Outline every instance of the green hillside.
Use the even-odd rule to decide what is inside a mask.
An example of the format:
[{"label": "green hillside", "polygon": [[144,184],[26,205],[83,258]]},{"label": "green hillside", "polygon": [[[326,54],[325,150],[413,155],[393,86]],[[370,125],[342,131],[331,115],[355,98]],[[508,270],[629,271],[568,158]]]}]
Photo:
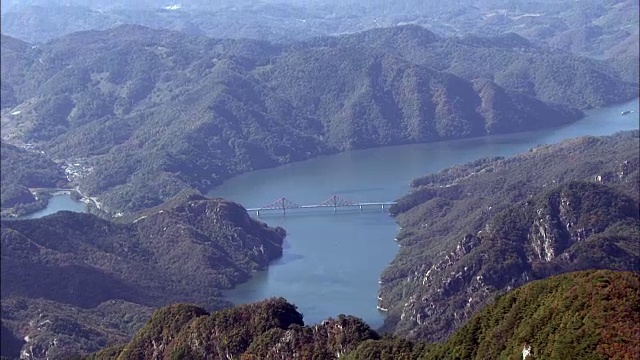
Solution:
[{"label": "green hillside", "polygon": [[548,102],[567,104],[583,109],[603,106],[638,96],[638,79],[629,78],[628,73],[633,60],[631,58],[628,66],[623,66],[626,81],[620,81],[620,72],[605,62],[578,56],[562,51],[554,51],[536,44],[515,33],[508,33],[491,36],[482,36],[465,34],[458,37],[439,37],[419,26],[408,25],[384,29],[377,29],[350,35],[314,39],[309,43],[319,46],[339,47],[348,44],[366,44],[374,47],[378,51],[390,52],[419,65],[425,65],[437,70],[453,74],[469,80],[480,78],[490,79],[502,87],[521,92]]},{"label": "green hillside", "polygon": [[525,359],[565,359],[570,358],[593,359],[636,359],[640,351],[638,336],[640,329],[640,300],[639,295],[640,285],[638,273],[602,271],[587,271],[553,277],[546,280],[533,282],[506,294],[481,311],[444,344],[430,351],[426,358],[435,359],[507,359],[522,358],[527,349],[530,353]]},{"label": "green hillside", "polygon": [[199,195],[186,195],[133,220],[114,223],[89,214],[61,212],[40,219],[1,221],[2,249],[1,273],[2,307],[2,324],[20,339],[28,338],[24,348],[33,352],[35,357],[48,356],[54,358],[69,351],[94,351],[108,343],[128,339],[147,319],[152,309],[176,302],[191,302],[214,310],[231,305],[222,298],[220,290],[229,288],[248,279],[253,271],[265,268],[271,260],[281,256],[284,230],[280,228],[271,228],[252,219],[240,205],[219,199],[207,199]]},{"label": "green hillside", "polygon": [[95,360],[122,359],[361,359],[373,360],[452,359],[515,359],[527,354],[525,359],[558,359],[569,358],[602,359],[633,359],[640,349],[637,342],[640,319],[638,290],[640,285],[638,274],[600,270],[570,273],[530,283],[501,296],[473,317],[469,323],[454,333],[448,341],[438,344],[414,342],[388,336],[382,337],[357,318],[342,315],[315,325],[305,327],[301,313],[283,299],[272,299],[211,313],[197,307],[186,305],[174,305],[157,310],[146,324],[129,343],[111,346],[86,358]]},{"label": "green hillside", "polygon": [[532,282],[509,292],[499,297],[480,311],[464,326],[458,330],[444,343],[428,345],[390,338],[379,341],[366,341],[360,344],[356,350],[348,355],[345,359],[423,359],[427,360],[464,359],[636,359],[640,351],[638,336],[640,329],[639,295],[640,279],[636,273],[600,270],[570,273]]},{"label": "green hillside", "polygon": [[399,200],[391,210],[402,228],[396,238],[401,247],[397,256],[381,276],[381,306],[390,309],[383,329],[405,337],[435,341],[442,341],[496,295],[530,281],[569,271],[593,269],[639,270],[637,241],[640,222],[638,211],[639,186],[638,169],[639,159],[637,130],[600,138],[588,137],[568,140],[556,145],[538,147],[527,153],[510,158],[485,159],[454,167],[414,180],[412,192]]},{"label": "green hillside", "polygon": [[10,209],[12,214],[21,214],[36,210],[46,205],[46,195],[42,194],[35,196],[28,189],[33,188],[56,188],[66,185],[67,179],[63,169],[44,154],[34,151],[25,150],[2,141],[0,142],[1,152],[0,165],[2,169],[0,176],[1,197],[0,204],[4,216],[6,210]]},{"label": "green hillside", "polygon": [[484,38],[443,38],[413,25],[284,45],[248,40],[219,40],[129,25],[106,31],[79,32],[32,48],[14,40],[1,41],[11,50],[2,52],[4,92],[11,95],[3,105],[3,136],[37,144],[52,157],[65,160],[83,158],[93,171],[79,182],[84,194],[98,197],[108,212],[131,212],[160,204],[187,187],[205,191],[240,173],[345,150],[377,146],[425,142],[538,129],[569,123],[582,115],[572,107],[587,108],[621,102],[637,96],[637,85],[620,80],[617,70],[597,61],[537,47],[516,36]]}]

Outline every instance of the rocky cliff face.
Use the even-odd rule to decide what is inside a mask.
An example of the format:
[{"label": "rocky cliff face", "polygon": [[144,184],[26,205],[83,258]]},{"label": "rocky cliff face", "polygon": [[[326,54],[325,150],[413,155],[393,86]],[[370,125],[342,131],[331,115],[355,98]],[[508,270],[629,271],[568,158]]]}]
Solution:
[{"label": "rocky cliff face", "polygon": [[[400,322],[415,324],[409,335],[443,341],[449,333],[464,323],[498,293],[502,293],[536,279],[544,278],[553,274],[588,269],[640,270],[637,251],[633,248],[640,224],[637,204],[634,199],[603,185],[590,183],[574,182],[558,188],[544,195],[516,204],[500,213],[476,234],[467,234],[458,242],[454,250],[436,262],[407,277],[406,282],[416,287],[413,294],[403,306],[400,315]],[[386,297],[383,288],[382,297]]]},{"label": "rocky cliff face", "polygon": [[[381,276],[380,305],[390,310],[384,328],[406,336],[440,342],[496,295],[536,279],[571,271],[589,269],[637,270],[639,252],[634,244],[639,236],[638,191],[638,172],[637,131],[605,138],[585,138],[533,150],[527,154],[509,159],[489,159],[446,170],[414,181],[415,191],[399,201],[392,211],[397,214],[402,229],[397,239],[401,247],[398,257]],[[552,165],[571,161],[570,167]]]},{"label": "rocky cliff face", "polygon": [[2,322],[21,339],[27,339],[24,348],[32,359],[73,351],[93,351],[107,343],[126,339],[145,321],[152,308],[176,302],[186,301],[215,309],[230,305],[221,298],[220,289],[228,288],[248,279],[253,271],[266,268],[269,262],[282,254],[284,230],[253,220],[240,205],[220,199],[210,199],[197,195],[188,195],[118,223],[103,220],[88,214],[62,212],[40,219],[2,222]]},{"label": "rocky cliff face", "polygon": [[240,359],[309,359],[313,358],[336,359],[352,350],[361,342],[368,339],[377,339],[378,335],[359,319],[348,316],[341,316],[313,326],[304,326],[302,315],[297,311],[295,306],[282,299],[270,299],[258,303],[243,305],[209,314],[202,309],[187,305],[174,305],[156,311],[149,321],[127,345],[104,350],[92,356],[96,359],[134,358],[139,359]]}]

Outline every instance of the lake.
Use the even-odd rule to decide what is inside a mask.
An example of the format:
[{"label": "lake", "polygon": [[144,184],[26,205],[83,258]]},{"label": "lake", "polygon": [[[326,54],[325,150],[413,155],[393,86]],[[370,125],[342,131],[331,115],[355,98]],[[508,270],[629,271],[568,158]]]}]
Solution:
[{"label": "lake", "polygon": [[14,219],[31,219],[43,217],[60,211],[86,212],[87,210],[86,204],[82,202],[73,200],[69,193],[62,193],[60,194],[56,194],[51,197],[48,202],[47,207],[27,215],[16,218]]},{"label": "lake", "polygon": [[[536,145],[556,143],[562,140],[583,135],[607,135],[624,130],[638,129],[638,99],[628,103],[592,111],[582,120],[562,127],[533,132],[424,144],[397,146],[347,152],[240,175],[228,181],[208,194],[239,202],[248,208],[264,206],[283,196],[300,205],[320,203],[334,194],[351,201],[362,202],[392,201],[409,192],[409,183],[414,178],[458,164],[489,156],[508,156],[527,151]],[[298,306],[308,325],[342,313],[351,314],[362,318],[375,328],[382,324],[384,313],[377,310],[378,276],[394,257],[398,248],[393,239],[399,229],[394,220],[378,208],[371,208],[363,212],[338,210],[335,214],[331,211],[301,212],[293,211],[284,216],[277,213],[264,214],[259,218],[270,225],[283,227],[288,231],[283,257],[273,262],[267,271],[256,273],[251,280],[224,293],[234,303],[246,303],[276,296],[284,297]],[[84,211],[84,204],[72,201],[67,194],[52,198],[47,208],[29,216],[30,218],[44,216],[60,210]],[[620,116],[622,110],[636,110],[631,114]]]},{"label": "lake", "polygon": [[[299,205],[316,204],[335,194],[345,199],[357,202],[393,201],[410,191],[409,183],[414,178],[458,164],[489,156],[508,156],[527,151],[536,145],[556,143],[568,138],[586,135],[608,135],[620,131],[638,128],[638,99],[625,104],[592,111],[582,120],[562,127],[533,132],[424,144],[387,147],[342,153],[244,174],[229,180],[208,194],[239,202],[248,208],[264,206],[283,196]],[[275,212],[270,214],[262,213],[260,219],[271,225],[281,226],[288,231],[283,257],[273,262],[267,271],[256,273],[252,280],[225,293],[233,303],[246,303],[280,295],[297,305],[304,315],[305,323],[315,323],[342,313],[355,315],[362,318],[375,328],[382,325],[384,314],[377,310],[378,277],[395,255],[398,248],[394,240],[398,227],[393,219],[376,208],[363,213],[340,210],[335,214],[331,211],[302,213],[295,209],[284,216]],[[636,113],[620,116],[621,110],[634,109]]]}]

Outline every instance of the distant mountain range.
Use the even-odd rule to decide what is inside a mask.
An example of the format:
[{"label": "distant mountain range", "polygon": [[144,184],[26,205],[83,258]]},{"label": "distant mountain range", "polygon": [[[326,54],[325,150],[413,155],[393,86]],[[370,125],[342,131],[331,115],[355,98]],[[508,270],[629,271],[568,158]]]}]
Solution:
[{"label": "distant mountain range", "polygon": [[382,306],[390,310],[384,328],[398,335],[434,341],[444,340],[496,295],[533,280],[565,272],[589,269],[640,270],[640,217],[638,207],[640,190],[638,130],[600,138],[586,137],[565,141],[557,145],[538,147],[527,153],[511,158],[483,159],[414,180],[412,192],[399,200],[391,210],[402,228],[396,239],[402,248],[396,258],[381,276],[381,290]]},{"label": "distant mountain range", "polygon": [[2,135],[9,142],[29,142],[55,159],[83,158],[94,170],[79,183],[84,193],[98,197],[108,212],[130,212],[157,205],[188,187],[204,191],[235,174],[348,149],[431,141],[537,129],[570,122],[582,116],[576,108],[591,108],[636,98],[638,85],[620,80],[616,71],[601,62],[536,47],[517,35],[489,38],[443,38],[417,26],[398,27],[286,45],[247,40],[218,40],[126,25],[112,30],[76,33],[37,47],[4,36],[2,43]]},{"label": "distant mountain range", "polygon": [[307,1],[281,0],[276,2],[240,1],[185,1],[160,3],[153,1],[139,1],[134,3],[123,1],[34,1],[4,1],[2,9],[2,32],[30,42],[44,42],[73,32],[87,30],[103,30],[123,24],[135,24],[221,38],[246,38],[282,42],[305,40],[314,37],[358,32],[376,28],[412,24],[423,26],[436,33],[444,36],[471,34],[491,36],[514,32],[537,44],[599,58],[614,58],[621,44],[628,43],[627,49],[635,53],[636,65],[638,56],[638,2],[633,0],[573,0],[521,2],[498,0],[469,0],[446,2],[437,0],[382,2],[358,1]]}]

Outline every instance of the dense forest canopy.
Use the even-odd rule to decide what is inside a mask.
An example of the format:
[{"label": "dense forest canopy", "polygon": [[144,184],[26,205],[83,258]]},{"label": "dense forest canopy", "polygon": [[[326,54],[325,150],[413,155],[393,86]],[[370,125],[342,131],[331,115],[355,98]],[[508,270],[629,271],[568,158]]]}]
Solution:
[{"label": "dense forest canopy", "polygon": [[208,199],[196,194],[183,194],[164,205],[116,223],[88,214],[61,212],[39,219],[25,220],[3,220],[1,225],[2,243],[1,279],[2,301],[2,325],[20,339],[30,338],[26,347],[34,357],[57,358],[70,351],[92,352],[110,342],[127,340],[147,319],[152,309],[176,302],[189,302],[212,309],[227,307],[231,304],[222,298],[221,290],[247,280],[253,271],[266,268],[270,261],[282,255],[283,228],[272,228],[252,219],[240,205],[219,199]]},{"label": "dense forest canopy", "polygon": [[158,205],[187,187],[206,191],[235,174],[349,149],[440,140],[537,129],[567,123],[582,116],[578,110],[620,102],[636,97],[638,84],[624,81],[615,69],[602,62],[535,46],[518,36],[447,38],[412,25],[336,37],[327,37],[286,45],[249,40],[218,40],[128,25],[107,31],[81,32],[35,47],[5,36],[2,41],[3,113],[3,136],[13,141],[32,142],[52,157],[66,161],[82,157],[92,171],[78,182],[82,191],[90,196],[97,196],[108,212],[129,212]]},{"label": "dense forest canopy", "polygon": [[382,360],[443,359],[485,359],[520,358],[525,349],[531,359],[558,359],[580,355],[590,359],[630,359],[639,351],[636,339],[639,328],[638,296],[639,278],[633,272],[583,271],[533,282],[500,297],[475,316],[469,323],[454,334],[449,341],[439,344],[407,341],[396,337],[382,337],[357,318],[341,315],[314,326],[305,326],[302,315],[284,299],[271,299],[218,312],[208,313],[203,309],[185,305],[175,305],[158,310],[129,344],[114,345],[86,358],[104,360],[128,358],[147,359],[217,359],[230,358],[253,359],[377,359]]}]

